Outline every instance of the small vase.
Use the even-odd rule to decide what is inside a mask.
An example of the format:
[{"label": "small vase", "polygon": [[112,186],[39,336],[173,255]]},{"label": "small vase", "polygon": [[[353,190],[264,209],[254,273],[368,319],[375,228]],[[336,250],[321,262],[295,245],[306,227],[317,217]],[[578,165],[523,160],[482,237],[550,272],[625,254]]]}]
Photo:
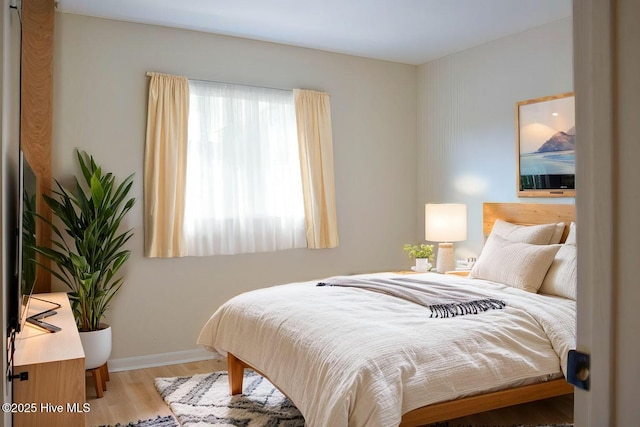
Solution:
[{"label": "small vase", "polygon": [[417,258],[416,257],[415,262],[416,260],[415,271],[420,272],[425,272],[430,271],[430,270],[432,266],[429,262],[428,258]]}]

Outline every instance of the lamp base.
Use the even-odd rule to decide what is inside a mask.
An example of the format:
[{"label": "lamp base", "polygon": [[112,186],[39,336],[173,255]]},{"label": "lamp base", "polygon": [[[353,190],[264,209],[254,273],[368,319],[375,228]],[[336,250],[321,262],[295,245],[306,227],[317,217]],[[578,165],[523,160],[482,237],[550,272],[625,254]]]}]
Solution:
[{"label": "lamp base", "polygon": [[444,273],[455,269],[455,261],[454,254],[453,243],[438,243],[438,249],[436,263],[436,269],[438,273]]}]

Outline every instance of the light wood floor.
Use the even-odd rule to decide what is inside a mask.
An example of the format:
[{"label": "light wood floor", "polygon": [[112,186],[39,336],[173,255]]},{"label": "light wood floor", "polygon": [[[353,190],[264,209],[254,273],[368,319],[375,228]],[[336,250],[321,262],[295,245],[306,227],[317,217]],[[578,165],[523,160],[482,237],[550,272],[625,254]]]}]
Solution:
[{"label": "light wood floor", "polygon": [[221,360],[211,360],[175,365],[111,373],[103,398],[97,398],[92,377],[87,375],[87,384],[86,391],[87,401],[91,406],[91,411],[86,414],[86,426],[125,424],[129,422],[153,418],[159,415],[164,416],[172,413],[155,388],[154,379],[160,377],[191,376],[195,374],[226,370],[226,359]]},{"label": "light wood floor", "polygon": [[[155,389],[154,382],[155,377],[166,377],[185,376],[222,370],[226,370],[226,360],[209,360],[199,362],[112,373],[103,398],[97,399],[91,376],[87,376],[87,399],[91,406],[91,410],[86,417],[87,426],[123,424],[134,421],[172,414],[169,409]],[[449,427],[464,426],[492,426],[526,424],[561,423],[573,422],[573,396],[564,396],[461,418],[449,421]]]}]

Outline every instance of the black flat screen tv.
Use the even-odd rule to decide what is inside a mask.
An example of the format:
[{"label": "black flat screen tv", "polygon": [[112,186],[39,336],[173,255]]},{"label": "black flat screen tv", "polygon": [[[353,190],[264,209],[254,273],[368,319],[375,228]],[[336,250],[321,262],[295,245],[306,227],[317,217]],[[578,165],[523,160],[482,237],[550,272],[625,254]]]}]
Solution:
[{"label": "black flat screen tv", "polygon": [[19,154],[18,204],[16,238],[16,267],[14,277],[14,285],[12,289],[9,327],[19,332],[23,329],[27,316],[30,298],[36,279],[36,267],[34,246],[36,242],[36,221],[35,210],[37,186],[37,179],[36,175],[21,150]]},{"label": "black flat screen tv", "polygon": [[37,176],[21,150],[19,156],[18,204],[16,250],[16,269],[14,283],[11,296],[12,306],[10,310],[10,318],[9,327],[16,333],[20,332],[28,322],[51,332],[57,332],[59,328],[43,322],[42,318],[55,314],[55,310],[60,305],[44,300],[40,300],[50,304],[51,308],[37,313],[30,313],[29,308],[37,276],[38,268],[36,260],[36,220]]}]

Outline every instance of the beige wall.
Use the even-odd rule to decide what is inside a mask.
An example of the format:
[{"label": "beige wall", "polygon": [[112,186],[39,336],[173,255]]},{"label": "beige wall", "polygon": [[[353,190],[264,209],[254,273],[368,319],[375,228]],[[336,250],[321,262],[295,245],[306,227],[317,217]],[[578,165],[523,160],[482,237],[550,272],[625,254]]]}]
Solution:
[{"label": "beige wall", "polygon": [[[75,171],[73,149],[78,148],[88,151],[107,169],[122,177],[132,172],[137,173],[133,191],[139,202],[128,218],[128,225],[136,231],[129,246],[133,252],[125,271],[127,281],[113,303],[108,319],[114,329],[114,345],[112,357],[116,359],[193,349],[199,329],[214,310],[233,295],[264,286],[332,275],[409,267],[410,263],[401,247],[417,235],[414,209],[416,189],[416,67],[325,52],[154,26],[129,23],[59,13],[56,18],[54,88],[54,126],[53,175],[65,183]],[[292,250],[273,253],[162,260],[143,258],[142,190],[143,160],[148,82],[145,71],[153,71],[185,75],[191,78],[283,88],[308,88],[331,93],[338,219],[340,248],[332,250]]]},{"label": "beige wall", "polygon": [[417,228],[421,234],[424,229],[424,203],[466,203],[468,207],[468,241],[456,244],[458,258],[479,255],[483,243],[482,228],[482,203],[486,201],[501,202],[549,202],[574,203],[574,199],[544,199],[518,198],[516,194],[516,181],[515,106],[517,101],[573,91],[572,40],[572,20],[568,18],[435,60],[420,66],[418,70],[418,159]]}]

